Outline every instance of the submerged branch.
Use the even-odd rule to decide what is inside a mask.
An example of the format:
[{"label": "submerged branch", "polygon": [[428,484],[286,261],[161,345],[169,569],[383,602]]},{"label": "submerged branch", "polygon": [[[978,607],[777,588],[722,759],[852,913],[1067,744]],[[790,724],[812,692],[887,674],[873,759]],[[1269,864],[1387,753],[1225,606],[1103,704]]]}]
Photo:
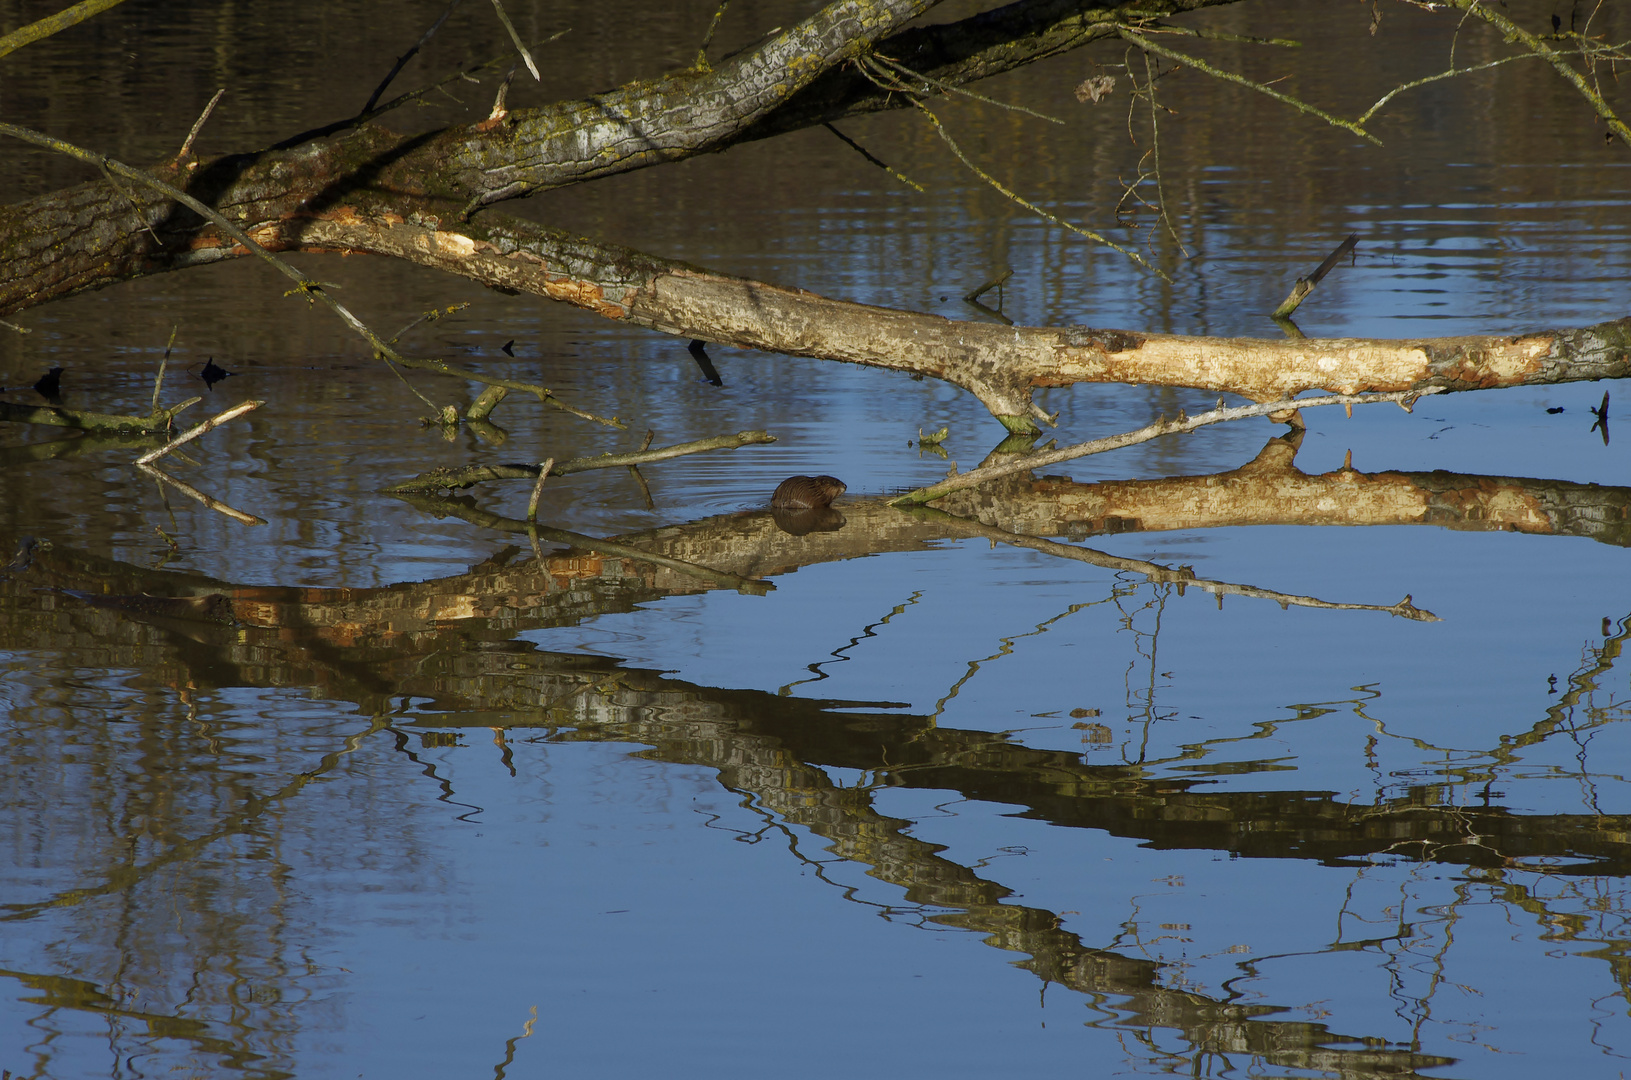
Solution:
[{"label": "submerged branch", "polygon": [[201,401],[201,397],[194,397],[169,408],[145,415],[107,414],[55,406],[32,406],[0,401],[0,422],[29,423],[81,430],[107,432],[136,432],[150,434],[165,434],[173,428],[175,416],[188,407]]}]

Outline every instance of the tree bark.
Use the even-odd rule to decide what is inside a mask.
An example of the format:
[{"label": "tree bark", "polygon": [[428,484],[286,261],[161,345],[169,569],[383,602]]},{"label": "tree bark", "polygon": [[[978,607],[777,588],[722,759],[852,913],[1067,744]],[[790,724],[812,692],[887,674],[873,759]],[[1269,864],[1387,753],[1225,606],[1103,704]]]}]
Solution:
[{"label": "tree bark", "polygon": [[[839,0],[764,45],[715,69],[697,67],[593,97],[406,138],[370,125],[333,140],[338,124],[293,147],[201,162],[185,160],[158,165],[152,173],[215,207],[267,249],[379,254],[430,266],[499,288],[544,296],[665,333],[774,352],[865,364],[944,379],[973,393],[1010,430],[1034,434],[1049,419],[1031,400],[1034,388],[1103,381],[1178,386],[1272,401],[1314,389],[1340,393],[1485,388],[1631,375],[1631,320],[1507,337],[1388,340],[1267,340],[1190,337],[1084,327],[1008,327],[864,305],[734,277],[558,232],[477,207],[530,193],[698,154],[862,112],[902,106],[904,95],[883,93],[850,62],[875,51],[945,83],[969,82],[1116,33],[1116,26],[1233,0],[1172,0],[1124,5],[1025,0],[942,27],[901,28],[938,0]],[[0,209],[0,316],[151,273],[201,266],[247,253],[193,213],[147,191],[124,192],[101,180]]]}]

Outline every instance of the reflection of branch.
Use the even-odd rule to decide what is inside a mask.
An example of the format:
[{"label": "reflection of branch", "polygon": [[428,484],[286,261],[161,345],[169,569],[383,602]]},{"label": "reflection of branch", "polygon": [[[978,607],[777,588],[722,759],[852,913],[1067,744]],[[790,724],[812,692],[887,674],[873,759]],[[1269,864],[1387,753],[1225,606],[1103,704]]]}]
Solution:
[{"label": "reflection of branch", "polygon": [[533,536],[543,540],[612,556],[640,561],[746,594],[763,595],[775,589],[770,582],[757,581],[716,570],[709,567],[648,552],[638,548],[574,532],[543,526],[508,518],[462,503],[417,493],[397,493],[398,497],[422,510],[440,516],[456,517],[481,527],[498,531]]},{"label": "reflection of branch", "polygon": [[946,526],[961,533],[1119,571],[1139,573],[1153,583],[1178,585],[1180,596],[1186,588],[1197,588],[1217,596],[1234,595],[1273,600],[1283,608],[1294,606],[1320,609],[1381,611],[1416,621],[1441,621],[1436,615],[1413,606],[1410,596],[1393,605],[1337,603],[1250,586],[1198,578],[1188,567],[1175,569],[1156,563],[1118,556],[1069,544],[1014,533],[932,508],[917,507],[907,511],[915,517]]},{"label": "reflection of branch", "polygon": [[170,485],[184,495],[195,500],[209,509],[216,511],[247,525],[266,525],[266,521],[255,516],[238,510],[169,475],[155,466],[148,464],[137,464],[139,469],[159,481]]},{"label": "reflection of branch", "polygon": [[264,797],[251,797],[241,810],[226,816],[214,830],[191,839],[178,842],[162,853],[139,865],[119,867],[109,872],[108,879],[99,885],[61,891],[48,900],[0,905],[0,921],[24,920],[64,907],[75,906],[95,897],[123,892],[167,866],[194,857],[216,841],[249,830],[266,811],[298,794],[307,784],[333,770],[345,756],[355,752],[365,739],[388,726],[389,717],[379,715],[372,718],[367,727],[345,738],[342,748],[325,753],[315,767],[297,775],[277,791]]}]

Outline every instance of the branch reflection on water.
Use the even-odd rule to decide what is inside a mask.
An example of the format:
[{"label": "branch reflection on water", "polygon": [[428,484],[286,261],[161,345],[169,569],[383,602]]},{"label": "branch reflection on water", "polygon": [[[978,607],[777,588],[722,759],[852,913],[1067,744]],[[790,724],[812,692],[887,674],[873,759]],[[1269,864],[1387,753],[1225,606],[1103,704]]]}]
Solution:
[{"label": "branch reflection on water", "polygon": [[[876,501],[845,504],[843,528],[790,534],[769,513],[747,512],[628,536],[528,561],[512,548],[461,576],[371,590],[252,587],[120,564],[60,547],[22,544],[0,577],[0,648],[51,649],[68,669],[123,670],[151,704],[132,721],[173,743],[177,718],[204,737],[204,750],[144,768],[148,785],[205,788],[146,798],[141,841],[127,846],[122,825],[85,841],[62,870],[82,883],[0,906],[0,919],[17,922],[128,892],[160,870],[184,865],[207,879],[215,845],[254,845],[314,780],[335,775],[347,756],[386,729],[413,760],[408,735],[490,728],[513,777],[508,738],[529,727],[550,741],[634,743],[649,760],[709,769],[845,897],[870,904],[842,881],[847,864],[903,891],[888,915],[980,933],[1043,981],[1083,994],[1099,1025],[1126,1032],[1130,1053],[1190,1065],[1214,1055],[1356,1076],[1411,1075],[1449,1062],[1406,1043],[1276,1015],[1318,1003],[1249,1000],[1274,955],[1239,960],[1228,983],[1207,989],[1161,951],[1135,909],[1120,938],[1094,946],[1064,927],[1066,913],[1015,902],[1011,887],[910,833],[915,823],[874,809],[879,792],[907,788],[1017,808],[1023,817],[1165,847],[1351,867],[1355,874],[1339,937],[1323,951],[1378,950],[1399,968],[1401,1007],[1424,1018],[1438,982],[1410,984],[1403,970],[1441,969],[1471,883],[1560,939],[1593,943],[1626,998],[1631,958],[1608,914],[1628,909],[1616,882],[1631,874],[1631,817],[1599,812],[1586,757],[1591,731],[1627,718],[1627,702],[1598,690],[1631,631],[1630,618],[1588,654],[1547,716],[1476,751],[1449,747],[1435,776],[1382,781],[1368,804],[1325,791],[1210,784],[1220,770],[1242,779],[1283,769],[1272,760],[1224,759],[1223,746],[1273,737],[1275,722],[1246,735],[1195,742],[1164,759],[1133,751],[1119,764],[1094,764],[1089,753],[1030,748],[1007,734],[940,726],[943,707],[979,669],[1088,605],[1121,604],[1128,630],[1191,588],[1322,609],[1364,609],[1432,619],[1411,604],[1349,604],[1200,579],[1188,570],[1106,555],[1037,537],[1254,523],[1426,524],[1581,536],[1626,545],[1631,489],[1449,474],[1300,474],[1289,463],[1294,445],[1276,439],[1250,466],[1220,476],[1099,484],[1030,478],[949,500],[945,510],[904,513]],[[976,661],[927,716],[887,703],[833,702],[696,685],[601,658],[539,651],[516,636],[723,583],[735,586],[818,562],[920,548],[973,535],[1113,567],[1123,574],[1102,599],[1076,604]],[[189,712],[175,718],[165,701],[226,689],[308,688],[369,718],[312,763],[285,749],[240,746]],[[1490,786],[1531,747],[1563,738],[1577,749],[1584,813],[1524,813],[1499,805]],[[269,971],[294,965],[272,928],[283,902],[239,906],[232,933],[169,948],[170,963],[202,973],[226,950],[237,969]],[[1404,899],[1369,896],[1373,869],[1402,862],[1465,868],[1457,900],[1431,918],[1403,919]],[[273,1051],[291,1016],[271,1010],[225,1034],[212,1024],[165,1031],[253,1070],[246,1055]],[[50,708],[29,708],[14,720],[13,770],[49,761],[61,727]],[[1128,704],[1156,718],[1156,627],[1135,630],[1132,664],[1149,670]],[[103,988],[47,993],[50,1006],[134,1016]],[[433,506],[495,529],[528,528],[445,499]],[[1298,705],[1290,724],[1339,708],[1364,716],[1365,691],[1356,700]],[[835,660],[913,602],[907,599],[831,654]],[[463,807],[454,783],[422,760],[442,799]],[[68,800],[44,773],[29,781],[33,798]],[[821,838],[834,860],[801,852],[798,829]],[[165,920],[160,910],[130,904],[125,919]],[[829,772],[853,769],[863,784],[839,786]],[[164,936],[156,925],[107,949]],[[46,977],[8,972],[33,988]]]}]

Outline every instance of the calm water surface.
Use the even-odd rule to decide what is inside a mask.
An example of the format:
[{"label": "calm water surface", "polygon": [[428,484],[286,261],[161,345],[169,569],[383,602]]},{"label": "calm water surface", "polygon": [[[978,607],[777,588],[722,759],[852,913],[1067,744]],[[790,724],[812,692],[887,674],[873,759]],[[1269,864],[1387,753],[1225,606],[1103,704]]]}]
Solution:
[{"label": "calm water surface", "polygon": [[[179,328],[164,398],[269,404],[199,443],[172,473],[265,523],[246,526],[143,478],[128,465],[145,444],[0,431],[0,1019],[0,1067],[25,1077],[833,1076],[1621,1076],[1631,1053],[1631,728],[1623,644],[1631,631],[1631,455],[1590,431],[1598,384],[1425,399],[1413,411],[1312,412],[1300,442],[1263,420],[1084,460],[912,517],[875,498],[979,463],[1003,434],[972,398],[932,381],[717,347],[722,388],[703,382],[683,343],[402,266],[300,259],[373,325],[394,330],[430,306],[471,305],[408,338],[417,351],[548,384],[576,405],[629,422],[624,432],[506,402],[501,444],[420,426],[421,405],[323,314],[281,297],[283,280],[247,263],[139,282],[17,315],[33,334],[0,338],[0,382],[15,401],[52,365],[72,406],[143,410],[172,325]],[[821,132],[537,197],[518,213],[669,256],[858,300],[981,319],[959,297],[1006,265],[1003,311],[1013,320],[1274,337],[1264,312],[1350,231],[1361,246],[1298,313],[1307,334],[1400,337],[1574,326],[1626,316],[1630,161],[1545,69],[1520,63],[1414,91],[1374,124],[1380,149],[1185,70],[1160,80],[1162,183],[1173,231],[1112,213],[1149,145],[1149,111],[1129,108],[1121,50],[1098,47],[992,82],[988,92],[1065,118],[1064,128],[983,105],[943,107],[965,149],[1030,198],[1146,252],[1171,285],[1001,199],[969,175],[920,121],[892,114],[842,126],[929,191],[900,187]],[[0,116],[140,162],[170,154],[216,86],[230,91],[203,138],[206,153],[259,146],[354,108],[442,5],[131,3],[0,63]],[[1212,58],[1354,116],[1397,82],[1444,69],[1455,25],[1401,4],[1369,35],[1370,7],[1243,4],[1206,17],[1213,28],[1304,39],[1297,54],[1190,41]],[[714,6],[511,3],[528,37],[571,26],[520,105],[599,89],[689,62]],[[540,520],[736,576],[740,591],[595,546],[539,543],[516,531],[527,486],[486,485],[440,504],[392,498],[380,489],[435,466],[561,458],[757,428],[777,443],[550,481]],[[1062,443],[1124,430],[1207,398],[1158,388],[1084,386],[1044,394]],[[843,528],[793,536],[763,509],[778,479],[802,471],[844,477]],[[490,11],[464,4],[405,79],[412,86],[504,47]],[[90,178],[67,163],[11,146],[0,154],[0,197],[7,203]],[[730,7],[716,55],[814,9],[768,2]],[[465,90],[400,122],[421,128],[481,113],[491,87]],[[1111,102],[1082,106],[1070,91],[1095,70],[1122,79]],[[1457,63],[1494,59],[1500,44],[1463,30]],[[0,0],[1,30],[56,6]],[[414,377],[431,397],[463,403],[478,389]],[[236,374],[207,391],[195,375],[208,357]],[[911,444],[946,424],[949,461]]]}]

